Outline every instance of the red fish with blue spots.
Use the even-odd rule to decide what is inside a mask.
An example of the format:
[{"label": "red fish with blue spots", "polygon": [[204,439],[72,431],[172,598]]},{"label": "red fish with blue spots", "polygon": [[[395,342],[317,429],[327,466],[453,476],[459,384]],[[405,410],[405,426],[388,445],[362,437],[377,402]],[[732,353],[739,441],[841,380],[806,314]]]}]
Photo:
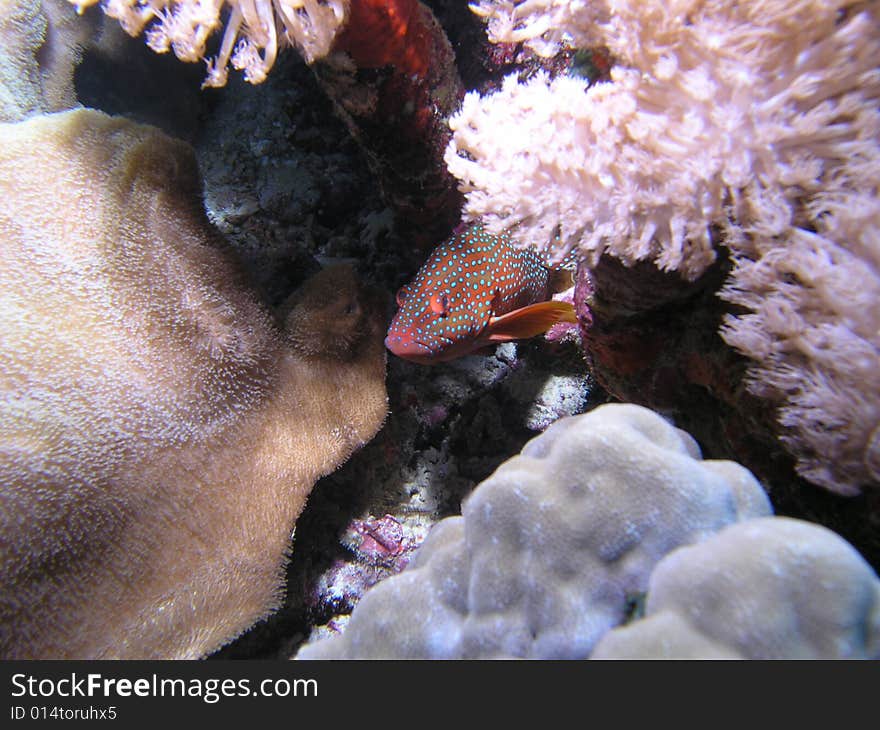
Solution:
[{"label": "red fish with blue spots", "polygon": [[515,248],[506,234],[495,237],[476,224],[435,249],[412,282],[399,290],[397,297],[399,309],[390,326],[385,342],[387,348],[399,357],[422,364],[431,364],[461,357],[492,344],[531,337],[545,332],[558,322],[576,322],[573,306],[567,302],[550,301],[550,272],[533,252]]}]

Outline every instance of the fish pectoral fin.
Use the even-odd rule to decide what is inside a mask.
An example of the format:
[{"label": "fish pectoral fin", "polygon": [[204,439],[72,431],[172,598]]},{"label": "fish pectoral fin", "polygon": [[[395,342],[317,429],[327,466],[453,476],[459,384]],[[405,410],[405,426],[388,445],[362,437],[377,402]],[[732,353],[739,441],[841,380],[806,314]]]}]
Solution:
[{"label": "fish pectoral fin", "polygon": [[525,339],[544,333],[554,325],[561,322],[577,323],[574,307],[571,303],[559,301],[545,301],[518,309],[498,317],[491,318],[484,335],[484,339],[489,342],[505,342],[518,339]]}]

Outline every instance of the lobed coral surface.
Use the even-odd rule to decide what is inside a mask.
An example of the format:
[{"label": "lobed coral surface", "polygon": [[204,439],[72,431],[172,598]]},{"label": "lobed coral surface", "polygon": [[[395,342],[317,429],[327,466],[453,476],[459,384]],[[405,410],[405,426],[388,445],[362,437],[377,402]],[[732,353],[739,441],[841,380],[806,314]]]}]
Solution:
[{"label": "lobed coral surface", "polygon": [[608,632],[598,644],[592,658],[880,659],[880,582],[876,573],[849,544],[827,528],[798,520],[774,517],[750,520],[729,527],[701,543],[673,551],[657,564],[649,582],[644,618]]},{"label": "lobed coral surface", "polygon": [[680,545],[697,542],[734,522],[771,513],[764,491],[748,471],[733,462],[703,461],[693,439],[645,408],[609,403],[582,415],[559,420],[527,444],[521,454],[504,463],[465,499],[461,517],[447,518],[436,525],[405,571],[386,580],[365,595],[341,634],[302,648],[298,658],[586,658],[599,638],[611,627],[621,622],[646,588],[651,570],[664,555]]}]

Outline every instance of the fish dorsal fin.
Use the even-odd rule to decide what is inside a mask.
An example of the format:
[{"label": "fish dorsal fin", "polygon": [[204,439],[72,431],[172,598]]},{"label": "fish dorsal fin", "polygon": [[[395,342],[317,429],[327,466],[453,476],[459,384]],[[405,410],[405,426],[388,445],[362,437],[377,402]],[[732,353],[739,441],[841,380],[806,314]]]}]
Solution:
[{"label": "fish dorsal fin", "polygon": [[485,339],[490,342],[504,342],[512,340],[529,338],[545,332],[559,322],[577,323],[574,308],[571,303],[559,301],[545,301],[518,309],[498,317],[491,318],[484,332]]}]

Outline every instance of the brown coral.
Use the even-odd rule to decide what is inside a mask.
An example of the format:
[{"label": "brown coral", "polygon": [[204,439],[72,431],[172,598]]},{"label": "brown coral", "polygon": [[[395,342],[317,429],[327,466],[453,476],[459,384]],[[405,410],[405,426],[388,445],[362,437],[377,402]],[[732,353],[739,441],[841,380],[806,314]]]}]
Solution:
[{"label": "brown coral", "polygon": [[[196,657],[216,648],[277,606],[292,528],[316,479],[335,467],[375,434],[386,414],[381,326],[372,297],[360,291],[350,270],[329,269],[307,284],[286,318],[292,328],[286,338],[244,283],[201,211],[199,178],[191,148],[153,129],[85,109],[0,127],[0,262],[5,282],[0,303],[0,657]],[[315,318],[334,317],[340,336],[327,341],[314,339]]]}]

